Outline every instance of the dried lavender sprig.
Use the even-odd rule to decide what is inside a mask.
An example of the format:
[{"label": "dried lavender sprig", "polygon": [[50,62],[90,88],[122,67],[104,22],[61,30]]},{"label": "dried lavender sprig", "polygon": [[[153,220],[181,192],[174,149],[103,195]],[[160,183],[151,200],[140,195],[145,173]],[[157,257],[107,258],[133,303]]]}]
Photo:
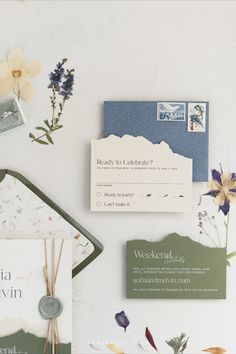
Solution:
[{"label": "dried lavender sprig", "polygon": [[70,69],[65,70],[64,66],[68,59],[62,59],[62,61],[57,64],[55,69],[49,75],[49,80],[50,82],[48,86],[52,91],[50,98],[52,109],[52,116],[50,121],[47,119],[44,120],[44,126],[35,127],[36,129],[41,131],[44,133],[41,135],[36,137],[34,134],[30,133],[29,136],[32,140],[32,142],[37,142],[46,145],[54,143],[50,135],[55,131],[64,127],[60,124],[60,120],[64,109],[65,102],[71,98],[73,94],[74,80],[74,69]]}]

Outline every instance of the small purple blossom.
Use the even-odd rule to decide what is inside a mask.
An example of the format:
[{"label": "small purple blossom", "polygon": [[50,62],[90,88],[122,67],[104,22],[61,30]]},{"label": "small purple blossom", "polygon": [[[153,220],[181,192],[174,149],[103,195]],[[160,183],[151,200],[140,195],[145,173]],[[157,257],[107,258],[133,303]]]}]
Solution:
[{"label": "small purple blossom", "polygon": [[58,92],[60,91],[60,88],[62,80],[64,76],[65,71],[64,66],[64,65],[67,61],[67,59],[63,59],[62,61],[57,64],[55,69],[49,74],[49,78],[50,82],[48,88],[51,88]]},{"label": "small purple blossom", "polygon": [[65,75],[64,76],[64,80],[61,86],[59,94],[65,99],[63,100],[67,100],[73,95],[74,77],[74,69],[70,69],[72,70],[67,70]]},{"label": "small purple blossom", "polygon": [[124,311],[120,311],[122,312],[116,314],[115,317],[117,323],[120,327],[124,328],[124,329],[126,333],[126,328],[129,326],[130,322],[126,315]]}]

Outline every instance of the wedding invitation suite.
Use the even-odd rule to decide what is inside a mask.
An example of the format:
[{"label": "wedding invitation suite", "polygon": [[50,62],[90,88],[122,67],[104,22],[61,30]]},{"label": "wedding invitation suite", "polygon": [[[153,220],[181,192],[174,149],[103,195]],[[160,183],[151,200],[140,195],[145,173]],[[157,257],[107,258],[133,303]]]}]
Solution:
[{"label": "wedding invitation suite", "polygon": [[192,160],[173,152],[165,142],[158,144],[154,144],[143,137],[123,136],[122,138],[112,135],[107,138],[96,140],[92,140],[91,147],[91,211],[108,211],[113,212],[118,211],[161,212],[179,212],[190,211],[192,207]]},{"label": "wedding invitation suite", "polygon": [[127,298],[146,298],[169,299],[226,299],[226,248],[211,248],[194,241],[188,237],[184,237],[177,234],[171,234],[161,241],[151,242],[144,240],[133,240],[127,242],[126,266],[127,294]]},{"label": "wedding invitation suite", "polygon": [[71,274],[72,264],[72,240],[61,240],[25,239],[23,240],[15,239],[13,240],[0,240],[0,349],[0,353],[42,354],[45,352],[52,353],[67,354],[71,353],[72,329],[72,278]]},{"label": "wedding invitation suite", "polygon": [[126,134],[134,136],[142,136],[153,143],[157,144],[164,141],[169,145],[172,151],[189,158],[193,159],[193,181],[208,181],[208,146],[209,124],[209,106],[208,102],[190,101],[192,102],[178,101],[106,101],[104,104],[104,138],[112,134],[121,137]]}]

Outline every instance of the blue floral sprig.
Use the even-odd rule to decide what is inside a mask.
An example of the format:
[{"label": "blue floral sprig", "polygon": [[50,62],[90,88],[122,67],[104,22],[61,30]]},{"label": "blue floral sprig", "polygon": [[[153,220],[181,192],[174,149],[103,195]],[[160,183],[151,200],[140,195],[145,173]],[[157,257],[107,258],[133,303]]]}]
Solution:
[{"label": "blue floral sprig", "polygon": [[40,135],[36,136],[30,132],[29,136],[32,140],[32,142],[36,142],[43,145],[54,144],[53,140],[51,136],[53,132],[62,128],[61,119],[66,101],[67,101],[71,98],[73,94],[74,80],[74,69],[65,69],[65,65],[68,60],[64,58],[62,61],[57,64],[55,69],[49,75],[49,83],[48,88],[51,89],[51,93],[50,98],[52,110],[52,115],[51,120],[45,119],[43,126],[38,126],[34,129],[44,132]]},{"label": "blue floral sprig", "polygon": [[[222,168],[220,163],[220,171],[213,169],[212,172],[212,179],[208,183],[209,191],[202,196],[208,196],[213,197],[215,202],[218,207],[219,212],[221,211],[226,218],[226,220],[224,223],[226,230],[226,244],[225,246],[227,250],[229,231],[229,225],[230,207],[231,203],[236,202],[236,173],[225,173]],[[232,255],[235,256],[235,251]],[[228,257],[231,258],[232,254]],[[201,198],[199,203],[201,203]]]}]

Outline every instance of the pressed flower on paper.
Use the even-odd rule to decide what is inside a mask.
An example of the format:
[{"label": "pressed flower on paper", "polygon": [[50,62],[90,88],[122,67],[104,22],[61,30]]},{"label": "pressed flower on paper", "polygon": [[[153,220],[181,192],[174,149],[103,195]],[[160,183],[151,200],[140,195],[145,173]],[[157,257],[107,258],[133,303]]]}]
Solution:
[{"label": "pressed flower on paper", "polygon": [[40,63],[36,61],[30,61],[25,58],[22,51],[19,49],[14,49],[9,52],[8,56],[8,60],[0,63],[0,96],[5,96],[13,92],[19,100],[21,98],[26,101],[30,100],[34,94],[34,89],[32,84],[31,79],[39,75],[42,69],[42,67]]},{"label": "pressed flower on paper", "polygon": [[67,59],[63,59],[62,61],[57,64],[55,69],[49,75],[49,83],[48,87],[51,91],[50,99],[52,110],[51,120],[45,118],[43,125],[35,128],[37,130],[43,132],[37,136],[32,133],[29,134],[29,136],[33,142],[46,145],[50,144],[54,144],[53,140],[51,136],[55,131],[60,129],[64,126],[61,123],[61,119],[65,104],[69,100],[73,94],[74,78],[74,69],[65,69],[65,64],[67,61]]}]

